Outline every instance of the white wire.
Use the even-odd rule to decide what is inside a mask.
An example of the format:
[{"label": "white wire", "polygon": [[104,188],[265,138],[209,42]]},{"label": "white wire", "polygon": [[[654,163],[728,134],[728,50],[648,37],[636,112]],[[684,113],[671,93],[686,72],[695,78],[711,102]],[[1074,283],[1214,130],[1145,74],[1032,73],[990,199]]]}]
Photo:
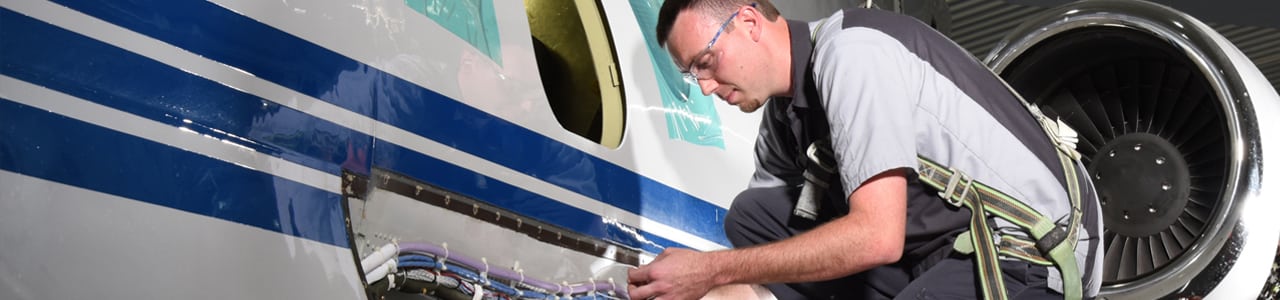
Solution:
[{"label": "white wire", "polygon": [[380,265],[370,272],[366,274],[365,278],[367,282],[372,283],[382,279],[387,276],[390,272],[394,272],[396,269],[396,260],[389,260],[384,263]]},{"label": "white wire", "polygon": [[390,260],[399,252],[398,247],[395,243],[389,243],[384,245],[366,257],[361,260],[361,265],[364,273],[368,274],[381,265]]}]

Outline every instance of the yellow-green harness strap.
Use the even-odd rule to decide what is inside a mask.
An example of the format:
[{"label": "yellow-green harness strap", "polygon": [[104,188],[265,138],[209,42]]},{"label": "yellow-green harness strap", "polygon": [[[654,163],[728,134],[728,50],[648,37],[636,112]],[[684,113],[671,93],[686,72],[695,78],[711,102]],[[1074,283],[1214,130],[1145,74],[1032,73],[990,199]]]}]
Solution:
[{"label": "yellow-green harness strap", "polygon": [[[1002,300],[1007,299],[1001,271],[998,264],[998,256],[991,230],[970,230],[970,241],[973,246],[975,255],[980,263],[977,268],[984,299],[991,299]],[[977,213],[987,211],[984,207],[984,203],[977,196],[966,196],[963,192],[959,198],[963,201],[963,205],[969,207],[972,212],[970,220],[970,229],[990,228],[984,213]],[[966,191],[971,188],[973,181],[968,178],[963,178]]]},{"label": "yellow-green harness strap", "polygon": [[[1015,92],[1019,99],[1040,124],[1042,129],[1055,145],[1064,173],[1071,206],[1070,220],[1067,225],[1065,242],[1060,242],[1054,245],[1042,245],[1038,241],[1036,246],[1043,253],[1047,251],[1050,258],[1057,262],[1063,281],[1064,295],[1066,299],[1081,299],[1083,291],[1079,269],[1075,261],[1075,251],[1078,240],[1078,230],[1082,216],[1081,192],[1076,167],[1081,155],[1074,149],[1074,143],[1067,143],[1061,138],[1065,135],[1058,131],[1072,131],[1059,120],[1054,120],[1047,117],[1035,106],[1031,105]],[[1014,90],[1005,83],[1007,89]],[[1065,134],[1071,136],[1075,133]]]},{"label": "yellow-green harness strap", "polygon": [[[1059,225],[1023,203],[960,172],[943,166],[923,157],[918,157],[919,166],[918,175],[922,182],[940,191],[939,195],[950,205],[968,207],[971,211],[970,230],[957,239],[956,248],[962,252],[975,254],[981,286],[985,299],[1005,299],[1006,295],[998,263],[998,255],[1021,259],[1032,263],[1044,265],[1050,263],[1057,266],[1063,278],[1063,292],[1067,299],[1079,299],[1082,295],[1081,278],[1076,263],[1074,250],[1076,245],[1077,228],[1081,217],[1079,201],[1080,193],[1073,159],[1060,151],[1059,155],[1065,172],[1072,209],[1070,220],[1066,225]],[[1011,236],[1002,237],[998,245],[986,220],[988,214],[1001,218],[1027,231],[1035,241],[1023,241]]]},{"label": "yellow-green harness strap", "polygon": [[1075,251],[1078,240],[1078,229],[1082,215],[1081,196],[1075,161],[1068,155],[1059,151],[1060,160],[1063,165],[1071,206],[1070,220],[1067,224],[1066,239],[1054,245],[1041,245],[1037,243],[1037,248],[1043,248],[1050,247],[1048,255],[1057,264],[1063,280],[1063,290],[1065,299],[1081,299],[1083,290],[1079,269],[1075,259]]}]

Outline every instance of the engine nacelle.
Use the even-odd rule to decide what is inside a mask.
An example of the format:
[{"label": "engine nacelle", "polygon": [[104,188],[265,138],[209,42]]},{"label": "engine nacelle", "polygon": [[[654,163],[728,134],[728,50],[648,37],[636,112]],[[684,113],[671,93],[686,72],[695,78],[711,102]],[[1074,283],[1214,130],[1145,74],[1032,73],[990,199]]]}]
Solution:
[{"label": "engine nacelle", "polygon": [[1148,299],[1189,296],[1240,299],[1256,297],[1268,283],[1280,235],[1280,217],[1267,215],[1276,210],[1277,177],[1264,173],[1264,159],[1280,157],[1276,117],[1280,115],[1280,99],[1254,64],[1226,39],[1200,21],[1165,6],[1137,1],[1083,1],[1051,9],[1023,24],[1000,42],[986,59],[987,64],[1032,103],[1051,115],[1056,115],[1080,134],[1078,148],[1100,194],[1106,230],[1103,297],[1118,299]]}]

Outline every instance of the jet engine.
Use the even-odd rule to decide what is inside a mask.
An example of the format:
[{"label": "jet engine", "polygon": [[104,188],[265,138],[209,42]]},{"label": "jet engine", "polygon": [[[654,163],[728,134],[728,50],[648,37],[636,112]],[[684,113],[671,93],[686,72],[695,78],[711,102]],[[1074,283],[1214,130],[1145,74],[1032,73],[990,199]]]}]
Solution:
[{"label": "jet engine", "polygon": [[997,44],[985,61],[1028,101],[1052,117],[1056,116],[1079,134],[1078,149],[1098,192],[1105,221],[1103,298],[1118,299],[1193,298],[1199,296],[1234,299],[1253,298],[1274,288],[1278,230],[1276,165],[1267,173],[1263,163],[1280,159],[1276,118],[1280,116],[1280,99],[1253,63],[1225,38],[1200,21],[1165,6],[1139,1],[1083,1],[1052,9],[1028,20]]}]

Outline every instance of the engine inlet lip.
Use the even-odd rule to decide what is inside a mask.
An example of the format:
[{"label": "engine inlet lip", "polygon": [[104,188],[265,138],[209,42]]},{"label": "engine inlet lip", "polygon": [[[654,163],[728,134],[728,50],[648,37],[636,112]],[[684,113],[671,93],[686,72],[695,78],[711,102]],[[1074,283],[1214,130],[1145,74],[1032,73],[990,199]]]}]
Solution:
[{"label": "engine inlet lip", "polygon": [[1161,5],[1138,1],[1112,1],[1105,0],[1079,2],[1046,11],[1011,32],[995,46],[985,61],[998,75],[1034,46],[1065,32],[1095,27],[1122,28],[1154,36],[1169,43],[1169,47],[1184,54],[1208,81],[1223,112],[1228,144],[1227,165],[1221,197],[1224,201],[1206,228],[1205,236],[1190,247],[1184,255],[1167,267],[1139,280],[1103,287],[1103,295],[1122,295],[1148,299],[1166,296],[1186,286],[1188,279],[1198,273],[1229,271],[1232,264],[1210,266],[1211,256],[1219,251],[1232,235],[1239,221],[1241,204],[1257,200],[1261,186],[1261,153],[1259,124],[1244,82],[1228,54],[1220,48],[1209,27],[1189,16]]}]

